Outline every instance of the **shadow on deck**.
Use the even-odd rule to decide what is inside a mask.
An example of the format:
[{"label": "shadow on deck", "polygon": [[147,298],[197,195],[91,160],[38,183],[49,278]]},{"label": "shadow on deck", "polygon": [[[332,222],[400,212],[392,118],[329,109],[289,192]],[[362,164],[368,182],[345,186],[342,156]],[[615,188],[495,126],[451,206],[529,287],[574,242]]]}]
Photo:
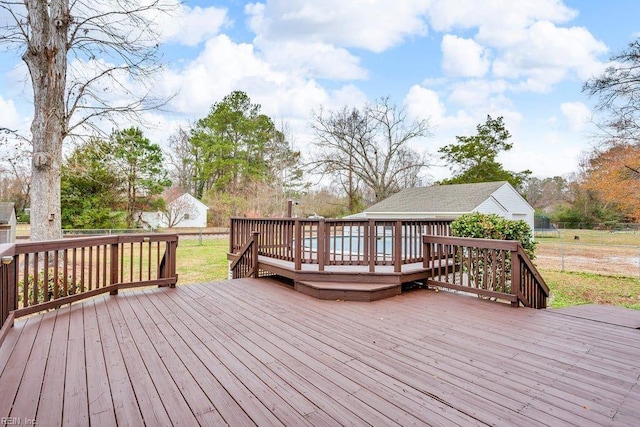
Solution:
[{"label": "shadow on deck", "polygon": [[112,296],[104,295],[16,321],[0,348],[0,418],[35,420],[38,424],[115,425],[427,425],[635,425],[640,417],[640,330],[560,314],[552,310],[515,309],[474,298],[422,290],[371,303],[326,301],[307,297],[269,279],[262,278],[129,291]]}]

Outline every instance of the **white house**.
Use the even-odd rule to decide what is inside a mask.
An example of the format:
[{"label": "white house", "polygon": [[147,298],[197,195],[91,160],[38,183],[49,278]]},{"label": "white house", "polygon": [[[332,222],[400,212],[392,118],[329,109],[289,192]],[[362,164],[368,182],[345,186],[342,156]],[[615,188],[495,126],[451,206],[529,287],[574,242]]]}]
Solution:
[{"label": "white house", "polygon": [[497,214],[507,219],[527,221],[533,232],[534,226],[534,210],[524,198],[506,181],[468,184],[440,185],[428,187],[416,187],[403,190],[372,206],[360,213],[349,216],[349,218],[454,218],[466,213],[476,212],[488,214]]},{"label": "white house", "polygon": [[150,228],[205,228],[207,225],[207,215],[208,207],[203,203],[188,193],[185,193],[167,204],[165,211],[161,212],[141,212],[139,215],[139,220],[142,226]]},{"label": "white house", "polygon": [[14,243],[16,236],[16,225],[17,223],[14,205],[14,203],[10,202],[0,202],[0,244],[5,243]]}]

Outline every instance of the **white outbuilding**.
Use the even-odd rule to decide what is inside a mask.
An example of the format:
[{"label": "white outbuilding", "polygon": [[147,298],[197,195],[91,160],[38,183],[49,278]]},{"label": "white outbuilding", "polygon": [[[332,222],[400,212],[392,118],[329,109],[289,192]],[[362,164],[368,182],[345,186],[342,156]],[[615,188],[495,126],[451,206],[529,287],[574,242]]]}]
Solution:
[{"label": "white outbuilding", "polygon": [[207,217],[208,207],[198,199],[187,193],[185,193],[180,196],[167,203],[166,210],[159,212],[141,212],[138,217],[141,226],[152,229],[161,228],[203,228],[207,227]]},{"label": "white outbuilding", "polygon": [[476,212],[488,214],[496,214],[510,220],[525,220],[534,231],[534,209],[507,181],[467,184],[439,185],[427,187],[417,187],[405,189],[374,205],[360,213],[349,216],[349,218],[392,218],[396,219],[411,218],[427,218],[431,219],[446,218],[455,218],[467,213]]}]

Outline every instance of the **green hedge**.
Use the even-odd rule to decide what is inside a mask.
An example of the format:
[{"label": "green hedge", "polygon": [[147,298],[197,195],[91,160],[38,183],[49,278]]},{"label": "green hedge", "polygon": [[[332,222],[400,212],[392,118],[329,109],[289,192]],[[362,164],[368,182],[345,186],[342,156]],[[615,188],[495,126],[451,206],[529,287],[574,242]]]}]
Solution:
[{"label": "green hedge", "polygon": [[485,214],[474,212],[475,213],[465,214],[460,217],[451,223],[452,234],[456,237],[483,238],[487,239],[508,240],[516,240],[520,241],[525,251],[531,259],[535,259],[535,249],[536,243],[533,239],[533,233],[529,225],[525,221],[519,220],[509,220],[495,214]]}]

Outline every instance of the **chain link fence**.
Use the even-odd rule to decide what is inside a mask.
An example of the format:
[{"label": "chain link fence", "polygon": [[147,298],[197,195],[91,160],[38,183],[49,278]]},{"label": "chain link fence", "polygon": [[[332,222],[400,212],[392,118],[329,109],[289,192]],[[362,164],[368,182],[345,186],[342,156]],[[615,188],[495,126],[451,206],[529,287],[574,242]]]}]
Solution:
[{"label": "chain link fence", "polygon": [[556,235],[536,235],[537,246],[535,263],[541,268],[562,271],[585,272],[608,275],[634,277],[640,277],[640,231],[634,229],[621,231],[612,230],[606,231],[589,229],[559,229]]}]

